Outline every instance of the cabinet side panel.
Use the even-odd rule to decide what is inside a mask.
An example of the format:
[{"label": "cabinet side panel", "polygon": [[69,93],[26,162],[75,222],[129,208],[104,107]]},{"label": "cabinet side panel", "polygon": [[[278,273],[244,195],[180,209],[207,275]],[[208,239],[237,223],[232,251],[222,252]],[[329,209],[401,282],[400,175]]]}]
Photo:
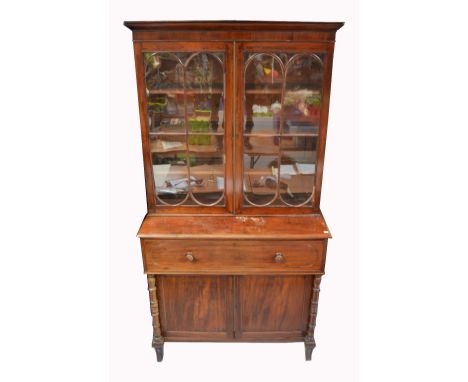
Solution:
[{"label": "cabinet side panel", "polygon": [[327,54],[325,61],[324,74],[323,95],[319,136],[319,139],[317,151],[316,176],[315,183],[315,196],[313,202],[313,207],[318,209],[320,205],[322,184],[324,166],[326,142],[328,123],[332,74],[334,50],[334,43],[328,43]]},{"label": "cabinet side panel", "polygon": [[154,210],[155,206],[154,187],[151,164],[152,162],[147,122],[148,120],[147,112],[146,87],[144,77],[142,54],[141,48],[141,44],[135,41],[134,46],[134,54],[138,97],[140,120],[143,158],[147,204],[148,211]]}]

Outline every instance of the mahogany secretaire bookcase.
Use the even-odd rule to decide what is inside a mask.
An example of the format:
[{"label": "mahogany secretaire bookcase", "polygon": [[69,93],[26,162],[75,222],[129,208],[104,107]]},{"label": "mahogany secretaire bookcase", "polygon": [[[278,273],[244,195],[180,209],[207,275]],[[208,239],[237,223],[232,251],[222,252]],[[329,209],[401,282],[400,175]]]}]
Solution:
[{"label": "mahogany secretaire bookcase", "polygon": [[310,360],[315,345],[314,334],[321,277],[324,273],[327,242],[331,236],[320,210],[320,202],[327,128],[335,35],[343,23],[305,22],[245,22],[231,21],[124,22],[133,34],[148,212],[139,230],[145,271],[147,275],[153,324],[153,343],[158,361],[162,361],[164,341],[192,341],[271,342],[304,341],[306,359]]}]

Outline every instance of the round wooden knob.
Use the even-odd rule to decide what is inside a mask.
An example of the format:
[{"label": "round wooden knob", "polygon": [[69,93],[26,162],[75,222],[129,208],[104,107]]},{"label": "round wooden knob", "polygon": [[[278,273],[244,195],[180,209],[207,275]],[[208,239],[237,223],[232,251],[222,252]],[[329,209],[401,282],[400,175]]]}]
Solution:
[{"label": "round wooden knob", "polygon": [[192,253],[193,252],[187,252],[185,255],[186,259],[191,262],[193,262],[195,258],[194,257]]},{"label": "round wooden knob", "polygon": [[284,255],[282,253],[278,252],[279,253],[276,253],[274,258],[275,262],[280,263],[284,261]]}]

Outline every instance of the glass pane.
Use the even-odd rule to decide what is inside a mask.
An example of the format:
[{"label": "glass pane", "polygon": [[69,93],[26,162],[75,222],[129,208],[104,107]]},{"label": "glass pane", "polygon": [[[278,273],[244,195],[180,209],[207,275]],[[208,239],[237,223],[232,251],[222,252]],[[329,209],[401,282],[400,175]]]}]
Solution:
[{"label": "glass pane", "polygon": [[223,103],[224,83],[224,74],[222,56],[209,53],[196,53],[190,57],[187,63],[186,76],[187,102],[187,110],[189,121],[190,131],[216,132],[220,133],[223,132],[224,107]]},{"label": "glass pane", "polygon": [[158,204],[213,205],[223,203],[224,187],[224,54],[207,52],[146,52],[144,56],[149,130],[155,186]]},{"label": "glass pane", "polygon": [[185,135],[156,135],[150,137],[150,145],[152,153],[172,153],[185,152],[187,149]]},{"label": "glass pane", "polygon": [[157,198],[160,203],[173,205],[180,204],[186,200],[188,195],[188,174],[187,163],[186,144],[184,136],[157,136],[152,138],[150,142],[151,146],[154,179]]},{"label": "glass pane", "polygon": [[248,53],[244,55],[245,63],[244,152],[244,201],[246,205],[291,206],[298,206],[310,203],[313,198],[315,178],[316,150],[319,129],[323,78],[322,60],[324,56],[311,53],[303,54],[272,52],[268,53]]},{"label": "glass pane", "polygon": [[249,145],[245,144],[244,149],[244,153],[252,156],[261,155],[279,155],[279,134],[274,136],[254,136],[248,137]]},{"label": "glass pane", "polygon": [[269,155],[259,155],[254,157],[250,155],[244,154],[244,182],[243,186],[245,199],[249,204],[259,206],[268,205],[276,199],[277,191],[277,179],[278,157]]},{"label": "glass pane", "polygon": [[182,60],[184,57],[179,54],[171,53],[145,53],[145,74],[147,91],[147,95],[149,127],[150,132],[172,132],[183,131],[184,123],[184,68]]},{"label": "glass pane", "polygon": [[303,204],[311,199],[313,194],[315,177],[316,149],[317,142],[316,137],[300,136],[290,137],[281,137],[281,142],[282,152],[280,170],[279,168],[281,182],[285,184],[280,189],[280,193],[282,201],[289,205],[295,206]]},{"label": "glass pane", "polygon": [[218,203],[224,194],[224,162],[223,137],[210,135],[189,135],[190,160],[189,161],[191,178],[194,180],[195,184],[192,188],[192,195],[195,201],[204,205],[213,205]]},{"label": "glass pane", "polygon": [[[283,79],[283,65],[279,57],[273,54],[254,54],[246,56],[245,83],[245,106],[244,135],[253,134],[269,134],[278,133],[279,129],[279,111],[281,108],[281,94]],[[245,145],[248,146],[248,141]]]},{"label": "glass pane", "polygon": [[321,95],[323,77],[321,61],[316,55],[298,54],[292,57],[287,66],[286,75],[284,101],[284,121],[283,134],[318,134],[319,123],[320,119]]}]

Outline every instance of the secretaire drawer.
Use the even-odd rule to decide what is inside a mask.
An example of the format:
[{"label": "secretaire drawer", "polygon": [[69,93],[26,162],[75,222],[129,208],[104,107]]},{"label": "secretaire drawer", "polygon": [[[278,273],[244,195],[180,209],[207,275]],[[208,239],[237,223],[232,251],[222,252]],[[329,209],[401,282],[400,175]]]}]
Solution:
[{"label": "secretaire drawer", "polygon": [[172,274],[306,274],[315,274],[323,272],[326,240],[289,241],[239,240],[234,241],[222,240],[172,240],[144,239],[142,243],[143,258],[146,273]]}]

